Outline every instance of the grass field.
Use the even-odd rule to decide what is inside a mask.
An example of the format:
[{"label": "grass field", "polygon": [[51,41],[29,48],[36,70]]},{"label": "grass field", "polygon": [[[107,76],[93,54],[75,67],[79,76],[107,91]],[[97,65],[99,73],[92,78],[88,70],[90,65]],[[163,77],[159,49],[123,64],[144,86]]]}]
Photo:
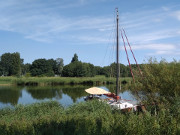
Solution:
[{"label": "grass field", "polygon": [[[116,83],[116,79],[114,78],[110,78],[103,76],[97,76],[93,77],[18,77],[20,78],[14,77],[0,77],[0,85],[20,85],[24,86],[35,85],[40,85],[38,86],[45,85],[62,85],[69,84],[73,85],[78,84],[97,85],[106,84],[114,84]],[[121,78],[121,81],[127,83],[131,82],[132,80],[131,78],[127,77],[123,78]]]}]

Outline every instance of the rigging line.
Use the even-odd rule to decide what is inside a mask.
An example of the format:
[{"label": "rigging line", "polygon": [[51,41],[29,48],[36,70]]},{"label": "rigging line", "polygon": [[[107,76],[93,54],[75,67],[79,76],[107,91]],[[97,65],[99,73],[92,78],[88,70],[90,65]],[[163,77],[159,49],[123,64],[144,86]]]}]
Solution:
[{"label": "rigging line", "polygon": [[[131,66],[128,55],[125,43],[124,38],[122,33],[122,29],[121,32],[121,36],[123,40],[124,46],[126,53],[127,58],[129,65],[132,77],[133,77],[133,81],[135,84],[134,76],[132,71]],[[135,91],[138,99],[139,101],[140,97],[136,89]]]},{"label": "rigging line", "polygon": [[111,64],[113,55],[114,49],[114,45],[111,45],[109,55],[109,61],[108,59],[109,64]]},{"label": "rigging line", "polygon": [[124,46],[126,53],[127,58],[129,65],[132,77],[133,77],[133,81],[135,82],[133,73],[131,67],[131,66],[128,55],[125,43],[124,38],[122,33],[122,29],[121,32],[121,36],[123,40]]},{"label": "rigging line", "polygon": [[113,36],[114,41],[113,39],[112,51],[111,54],[112,52],[110,60],[111,64],[116,61],[114,61],[115,59],[114,60],[115,54],[115,28],[114,30],[114,35],[113,33],[114,37]]},{"label": "rigging line", "polygon": [[[113,43],[112,43],[110,39],[112,39],[112,38],[114,34],[113,35],[115,28],[115,13],[114,14],[114,20],[113,18],[114,22],[113,25],[114,23],[114,25],[111,26],[111,29],[110,34],[108,39],[108,43],[106,49],[106,51],[103,59],[102,66],[104,63],[105,59],[107,56],[108,48],[109,50],[109,47],[112,52],[112,47],[111,49],[112,44],[115,44]],[[109,55],[109,58],[108,63],[112,62],[110,61],[111,59]],[[113,37],[113,39],[114,39],[114,38]],[[110,54],[111,54],[111,53],[110,52]]]},{"label": "rigging line", "polygon": [[[109,67],[114,61],[115,63],[114,59],[115,49],[115,28],[116,24],[115,26],[116,22],[115,24],[116,20],[115,22],[116,18],[114,13],[114,20],[113,27],[113,31],[112,38],[113,36],[112,40],[113,38],[112,43],[110,48],[111,50],[109,56],[109,62],[108,60],[109,63]],[[109,70],[110,74],[110,77],[115,77],[114,74],[113,75],[114,70],[111,66],[110,68],[110,72]]]},{"label": "rigging line", "polygon": [[[113,40],[114,38],[113,43],[111,49],[112,50],[110,54],[110,58],[109,56],[110,60],[109,58],[110,65],[116,61],[114,61],[115,59],[115,49],[116,51],[115,46],[115,34],[112,35],[114,35]],[[110,75],[113,77],[115,77],[113,73],[114,71],[113,67],[110,67]],[[113,32],[115,33],[115,28]]]},{"label": "rigging line", "polygon": [[116,41],[115,38],[115,34],[116,30],[115,32],[116,28],[116,13],[114,10],[114,18],[113,29],[114,27],[113,32],[113,39],[112,37],[113,41],[112,40],[113,44],[112,42],[112,48],[111,61],[110,60],[111,64],[112,64],[112,63],[116,61],[114,61],[115,59],[114,60],[115,54],[115,45]]},{"label": "rigging line", "polygon": [[112,34],[114,30],[114,28],[112,28],[112,29],[109,36],[108,44],[107,45],[105,54],[103,59],[102,66],[104,64],[105,58],[107,54],[108,50],[110,47],[110,40],[113,34]]},{"label": "rigging line", "polygon": [[140,68],[137,62],[134,54],[131,48],[131,46],[129,42],[126,34],[124,29],[122,28],[125,36],[130,49],[134,59],[139,70],[139,72],[142,78],[142,73]]},{"label": "rigging line", "polygon": [[111,58],[111,63],[115,62],[114,59],[115,61],[114,57],[115,57],[114,53],[115,55],[115,45],[116,41],[115,34],[116,30],[115,32],[116,28],[116,10],[114,10],[114,17],[113,21],[114,19],[113,28],[114,28],[113,31],[113,38],[111,39],[113,39],[112,43],[113,41],[112,45],[113,53],[112,51]]},{"label": "rigging line", "polygon": [[[113,48],[111,46],[111,52],[110,50],[109,58],[108,63],[109,61],[109,67],[111,64],[112,56],[113,52]],[[110,72],[109,70],[110,74],[110,78],[112,75],[112,70],[110,66]]]}]

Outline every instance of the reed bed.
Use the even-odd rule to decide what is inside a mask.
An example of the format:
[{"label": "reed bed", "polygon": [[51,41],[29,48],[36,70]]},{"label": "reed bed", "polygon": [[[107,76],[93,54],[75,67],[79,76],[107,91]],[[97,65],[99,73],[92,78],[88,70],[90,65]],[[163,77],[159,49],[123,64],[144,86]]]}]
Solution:
[{"label": "reed bed", "polygon": [[16,77],[0,77],[0,85],[9,85],[13,84],[13,83],[16,79]]},{"label": "reed bed", "polygon": [[[26,86],[35,86],[40,85],[38,86],[47,85],[64,85],[66,84],[77,85],[81,84],[94,85],[111,84],[115,84],[116,80],[115,78],[110,78],[103,76],[97,76],[95,77],[18,77],[20,78],[14,77],[0,77],[0,84],[10,84]],[[132,79],[128,77],[126,78],[122,78],[121,81],[127,83],[131,81]]]},{"label": "reed bed", "polygon": [[[173,135],[180,134],[180,114],[177,112],[180,111],[178,104],[174,104],[167,108],[161,108],[157,114],[153,113],[150,110],[145,113],[141,113],[137,114],[131,112],[129,113],[122,113],[117,110],[113,110],[106,104],[102,102],[96,101],[84,102],[77,104],[71,106],[67,108],[63,108],[58,102],[52,101],[50,102],[37,103],[30,105],[19,105],[12,109],[7,108],[0,110],[0,135],[56,135],[76,135],[74,134],[83,135],[105,135],[109,134],[118,135],[145,135],[159,135],[164,134]],[[173,109],[175,106],[175,110]]]}]

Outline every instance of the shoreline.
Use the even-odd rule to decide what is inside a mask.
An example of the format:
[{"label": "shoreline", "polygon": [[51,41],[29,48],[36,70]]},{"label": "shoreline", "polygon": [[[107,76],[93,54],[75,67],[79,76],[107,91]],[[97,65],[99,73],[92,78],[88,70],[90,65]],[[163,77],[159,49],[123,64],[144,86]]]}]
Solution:
[{"label": "shoreline", "polygon": [[[117,79],[103,76],[97,76],[95,77],[19,77],[21,78],[15,77],[0,77],[0,86],[9,86],[13,85],[22,86],[48,86],[68,85],[93,85],[110,84],[115,84]],[[132,81],[132,78],[128,77],[123,77],[125,78],[121,78],[121,82],[124,84],[129,83]]]}]

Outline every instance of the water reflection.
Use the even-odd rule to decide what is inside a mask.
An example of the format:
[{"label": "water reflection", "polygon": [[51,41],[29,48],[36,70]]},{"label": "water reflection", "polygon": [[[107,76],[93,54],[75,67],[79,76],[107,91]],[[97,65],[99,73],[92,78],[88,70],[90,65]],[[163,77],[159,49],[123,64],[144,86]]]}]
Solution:
[{"label": "water reflection", "polygon": [[18,87],[6,86],[2,86],[4,87],[0,87],[0,102],[2,103],[6,103],[4,104],[10,103],[12,105],[16,105],[18,102],[19,97],[23,96],[22,95],[22,92],[21,91],[22,87]]},{"label": "water reflection", "polygon": [[90,87],[88,86],[74,87],[75,86],[71,87],[71,89],[69,88],[63,88],[62,90],[64,94],[67,94],[70,98],[71,96],[71,98],[73,101],[75,103],[79,97],[80,98],[86,96],[87,94],[84,90]]},{"label": "water reflection", "polygon": [[[122,85],[121,89],[118,93],[118,94],[122,99],[131,100],[135,102],[136,103],[140,101],[139,97],[136,92],[129,90],[128,91],[128,87],[126,85]],[[106,90],[111,92],[112,93],[116,93],[116,85],[108,85],[104,86],[99,86],[102,88]]]},{"label": "water reflection", "polygon": [[[12,106],[19,104],[29,104],[37,102],[52,100],[55,100],[59,102],[63,105],[66,106],[70,105],[74,103],[83,101],[83,97],[87,95],[88,95],[84,90],[93,86],[74,85],[76,86],[68,85],[64,85],[66,86],[60,86],[54,87],[50,86],[42,87],[43,86],[26,87],[6,86],[0,87],[0,108],[2,108],[9,105],[9,104]],[[130,91],[127,91],[123,89],[121,93],[119,93],[123,99],[124,98],[125,98],[130,100],[134,98]],[[112,92],[115,92],[115,85],[109,85],[105,86],[98,86]]]},{"label": "water reflection", "polygon": [[62,97],[62,90],[58,88],[48,87],[26,87],[26,91],[30,94],[31,94],[31,95],[34,99],[38,99],[41,100],[47,98],[47,99],[51,99],[55,97],[57,99],[61,99]]}]

